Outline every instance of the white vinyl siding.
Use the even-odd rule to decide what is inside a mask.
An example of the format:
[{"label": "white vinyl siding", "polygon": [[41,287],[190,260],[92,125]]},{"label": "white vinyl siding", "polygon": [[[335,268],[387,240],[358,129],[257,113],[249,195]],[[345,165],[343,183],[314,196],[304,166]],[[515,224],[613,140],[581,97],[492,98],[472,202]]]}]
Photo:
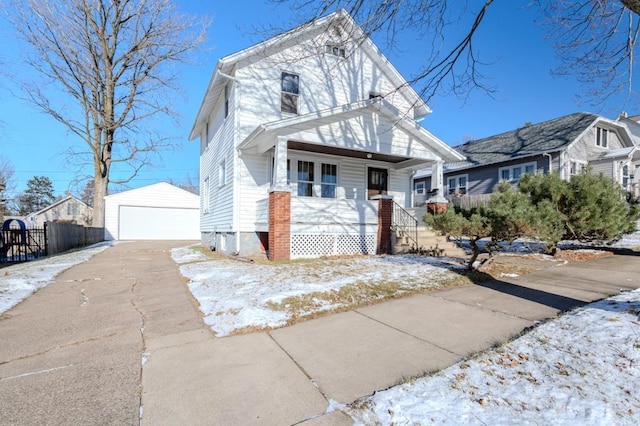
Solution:
[{"label": "white vinyl siding", "polygon": [[[234,223],[233,216],[233,203],[234,185],[224,184],[234,175],[233,164],[234,147],[235,97],[235,86],[230,84],[228,93],[229,97],[226,101],[223,93],[213,111],[212,117],[216,117],[212,121],[216,127],[212,127],[213,132],[209,145],[201,155],[200,160],[200,182],[204,182],[208,177],[209,181],[209,201],[206,206],[203,199],[200,219],[202,232],[224,232],[231,231]],[[225,120],[225,105],[228,105],[228,114]]]},{"label": "white vinyl siding", "polygon": [[[282,70],[300,76],[297,114],[302,115],[311,112],[368,99],[370,91],[385,95],[385,100],[391,103],[401,111],[407,111],[411,117],[412,104],[396,89],[395,85],[362,49],[355,49],[345,59],[324,53],[325,44],[320,44],[316,41],[307,41],[278,54],[265,57],[248,66],[238,68],[234,76],[240,81],[239,90],[243,105],[238,112],[241,125],[238,135],[240,142],[261,124],[282,119],[281,105],[282,85]],[[312,49],[321,50],[318,55],[309,54]]]}]

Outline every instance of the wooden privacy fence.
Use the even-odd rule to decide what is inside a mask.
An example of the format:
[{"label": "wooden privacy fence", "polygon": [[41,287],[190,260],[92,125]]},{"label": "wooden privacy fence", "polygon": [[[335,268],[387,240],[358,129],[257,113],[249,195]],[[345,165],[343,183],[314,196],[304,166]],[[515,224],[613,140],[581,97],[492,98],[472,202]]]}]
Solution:
[{"label": "wooden privacy fence", "polygon": [[59,253],[75,248],[87,246],[104,240],[104,228],[88,227],[67,223],[51,222],[45,223],[44,228],[26,228],[20,220],[9,226],[3,226],[0,236],[0,263],[8,264],[24,262]]},{"label": "wooden privacy fence", "polygon": [[51,255],[63,252],[74,248],[87,246],[99,242],[104,241],[104,228],[90,227],[86,227],[76,224],[57,222],[49,222],[45,224],[48,254]]}]

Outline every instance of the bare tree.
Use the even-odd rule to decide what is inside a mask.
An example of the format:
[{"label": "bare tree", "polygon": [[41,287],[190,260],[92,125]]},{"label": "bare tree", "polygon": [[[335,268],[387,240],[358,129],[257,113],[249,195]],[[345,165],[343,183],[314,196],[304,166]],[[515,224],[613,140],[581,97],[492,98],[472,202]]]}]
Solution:
[{"label": "bare tree", "polygon": [[624,0],[574,1],[536,0],[548,30],[549,38],[554,44],[560,63],[556,74],[575,76],[585,89],[589,99],[606,101],[610,96],[627,93],[627,102],[637,103],[637,94],[634,87],[635,51],[640,29],[640,1]]},{"label": "bare tree", "polygon": [[[165,133],[153,130],[153,120],[161,116],[175,117],[167,98],[167,92],[178,88],[176,81],[178,68],[174,66],[189,60],[188,54],[204,42],[207,21],[179,14],[169,0],[4,0],[12,8],[7,14],[16,31],[31,49],[26,61],[43,79],[26,83],[24,89],[28,100],[61,123],[86,142],[86,150],[68,152],[77,162],[89,161],[93,166],[94,193],[93,202],[94,213],[93,224],[99,227],[104,225],[104,197],[107,193],[109,183],[122,183],[128,181],[172,143]],[[120,173],[127,172],[126,177],[118,182],[110,180],[111,167],[117,165]]]},{"label": "bare tree", "polygon": [[[480,59],[474,44],[477,33],[495,1],[487,0],[482,2],[427,0],[272,0],[273,2],[290,4],[293,10],[301,11],[298,20],[310,22],[330,11],[343,8],[360,24],[367,37],[379,32],[385,37],[390,48],[394,49],[399,33],[409,31],[424,38],[429,49],[418,72],[409,81],[427,101],[441,91],[465,97],[476,88],[491,94],[496,89],[486,85],[483,73],[485,63]],[[540,22],[548,24],[548,37],[555,44],[560,61],[557,73],[575,75],[589,90],[589,100],[594,102],[605,101],[610,95],[628,92],[630,100],[635,96],[633,82],[636,43],[639,30],[640,0],[535,0],[531,2],[522,2],[524,7],[536,7]]]},{"label": "bare tree", "polygon": [[0,223],[3,216],[9,212],[10,208],[8,207],[9,201],[6,197],[6,192],[7,190],[11,191],[15,189],[15,185],[13,181],[14,169],[10,162],[0,155]]}]

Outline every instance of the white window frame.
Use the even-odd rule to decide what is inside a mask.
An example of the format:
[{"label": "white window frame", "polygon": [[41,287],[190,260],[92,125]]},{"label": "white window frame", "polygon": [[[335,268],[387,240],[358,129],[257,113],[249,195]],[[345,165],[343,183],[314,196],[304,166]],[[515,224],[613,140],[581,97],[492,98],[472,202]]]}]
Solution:
[{"label": "white window frame", "polygon": [[[333,198],[333,199],[337,198],[338,178],[338,166],[336,163],[332,163],[323,161],[320,161],[320,185],[319,190],[320,188],[319,194],[320,198]],[[335,167],[335,182],[323,182],[323,170],[325,165],[328,166]],[[333,197],[325,197],[323,191],[323,187],[333,187]]]},{"label": "white window frame", "polygon": [[[300,85],[300,78],[299,74],[287,71],[282,71],[280,80],[281,90],[281,107],[280,111],[285,114],[299,115],[299,111]],[[291,91],[285,90],[284,83],[286,75],[295,76],[297,79],[296,91]],[[283,106],[287,105],[282,101],[287,97],[291,97],[293,100],[292,104],[294,107],[295,111],[285,111]]]},{"label": "white window frame", "polygon": [[211,122],[207,121],[205,127],[205,148],[209,146],[210,140],[210,130],[209,125],[210,127],[210,123]]},{"label": "white window frame", "polygon": [[331,55],[334,56],[341,58],[346,58],[346,49],[344,45],[337,43],[328,43],[326,46],[326,52]]},{"label": "white window frame", "polygon": [[202,195],[203,205],[203,213],[209,213],[210,207],[210,177],[208,176],[204,179]]},{"label": "white window frame", "polygon": [[[527,163],[520,163],[502,167],[498,168],[498,178],[499,182],[505,181],[512,182],[518,182],[521,176],[525,174],[534,174],[537,170],[537,162],[529,162]],[[516,169],[520,169],[520,176],[517,178],[514,177],[514,172]],[[533,167],[533,173],[527,173],[526,171],[527,167]],[[503,172],[508,172],[508,178],[503,178]]]},{"label": "white window frame", "polygon": [[[570,160],[569,163],[569,168],[568,172],[569,176],[573,176],[578,175],[582,172],[587,165],[588,164],[586,161],[576,160]],[[574,167],[575,165],[575,170],[573,169]]]},{"label": "white window frame", "polygon": [[417,195],[423,195],[427,192],[425,192],[425,188],[426,186],[424,181],[419,181],[421,182],[414,182],[414,194]]},{"label": "white window frame", "polygon": [[[460,175],[456,175],[447,177],[447,194],[452,195],[456,194],[459,195],[464,195],[468,193],[468,189],[469,181],[468,174],[464,174]],[[461,179],[465,179],[464,180],[466,184],[464,186],[460,185]],[[455,181],[455,186],[453,189],[451,186],[451,181]],[[460,192],[460,188],[464,188],[464,192]]]},{"label": "white window frame", "polygon": [[[316,165],[315,161],[311,160],[303,159],[299,159],[295,161],[296,169],[295,178],[296,196],[301,197],[315,197],[315,181],[317,178],[316,170]],[[310,171],[312,175],[312,180],[299,180],[300,167],[301,163],[306,163],[311,165]],[[311,195],[300,195],[300,184],[310,185],[311,191]]]},{"label": "white window frame", "polygon": [[229,114],[229,109],[230,91],[229,84],[226,84],[224,88],[224,117],[227,118]]},{"label": "white window frame", "polygon": [[[335,199],[339,198],[340,178],[340,172],[341,166],[339,162],[332,158],[312,158],[304,156],[294,156],[288,157],[287,162],[288,167],[287,174],[288,177],[287,182],[291,187],[292,191],[292,196],[297,197],[314,198]],[[298,161],[308,162],[313,164],[313,181],[298,181]],[[322,182],[322,164],[335,166],[336,172],[336,183]],[[310,183],[312,186],[312,196],[298,195],[298,183]],[[333,185],[335,188],[334,193],[335,197],[322,197],[322,185]],[[272,156],[271,165],[270,180],[273,185],[275,168],[274,163],[275,160]]]},{"label": "white window frame", "polygon": [[610,130],[605,128],[600,127],[596,127],[596,135],[595,144],[597,147],[604,148],[609,148],[609,134]]},{"label": "white window frame", "polygon": [[224,159],[219,163],[218,170],[218,175],[219,187],[225,186],[227,182],[227,176],[226,159]]}]

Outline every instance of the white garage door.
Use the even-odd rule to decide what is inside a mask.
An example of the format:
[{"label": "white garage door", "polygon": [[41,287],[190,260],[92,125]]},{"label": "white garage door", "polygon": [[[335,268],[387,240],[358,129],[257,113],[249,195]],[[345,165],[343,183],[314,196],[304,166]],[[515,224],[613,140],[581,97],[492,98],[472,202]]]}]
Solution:
[{"label": "white garage door", "polygon": [[119,239],[140,240],[200,240],[199,223],[199,209],[166,208],[154,207],[124,206],[120,206],[119,213]]}]

